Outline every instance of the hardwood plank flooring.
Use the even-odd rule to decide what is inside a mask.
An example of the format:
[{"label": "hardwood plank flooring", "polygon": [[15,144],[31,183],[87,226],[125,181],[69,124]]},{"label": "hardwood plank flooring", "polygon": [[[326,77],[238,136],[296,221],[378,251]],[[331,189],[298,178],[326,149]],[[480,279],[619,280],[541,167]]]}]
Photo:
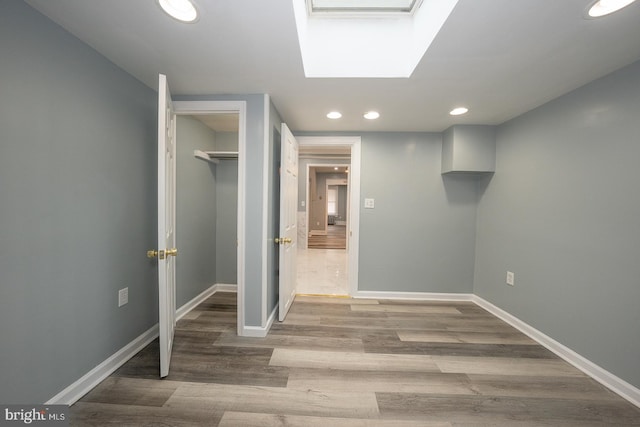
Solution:
[{"label": "hardwood plank flooring", "polygon": [[309,236],[308,239],[307,245],[309,249],[346,249],[346,226],[327,225],[327,235],[317,235]]},{"label": "hardwood plank flooring", "polygon": [[625,401],[527,337],[470,302],[429,302],[310,297],[297,297],[285,322],[275,322],[266,338],[238,338],[235,333],[235,293],[216,293],[178,322],[169,377],[159,381],[158,343],[154,341],[70,408],[71,425],[80,426],[262,426],[402,427],[407,426],[640,426],[640,409]]}]

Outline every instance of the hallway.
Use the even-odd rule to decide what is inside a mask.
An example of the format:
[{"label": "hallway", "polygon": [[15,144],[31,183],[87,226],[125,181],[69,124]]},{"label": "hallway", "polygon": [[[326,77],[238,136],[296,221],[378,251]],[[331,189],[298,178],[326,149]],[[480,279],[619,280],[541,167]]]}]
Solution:
[{"label": "hallway", "polygon": [[297,256],[297,294],[345,296],[349,294],[348,255],[346,249],[299,249]]},{"label": "hallway", "polygon": [[346,226],[342,225],[327,225],[327,235],[313,235],[308,238],[308,249],[346,249]]}]

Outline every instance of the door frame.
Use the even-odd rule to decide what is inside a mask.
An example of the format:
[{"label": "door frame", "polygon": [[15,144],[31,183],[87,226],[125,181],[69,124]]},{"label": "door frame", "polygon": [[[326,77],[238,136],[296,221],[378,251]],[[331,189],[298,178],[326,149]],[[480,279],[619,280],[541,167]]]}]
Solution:
[{"label": "door frame", "polygon": [[237,231],[237,333],[241,336],[245,325],[244,315],[245,267],[245,229],[246,215],[245,206],[246,184],[246,139],[247,101],[173,101],[175,115],[201,115],[221,113],[237,113],[239,118],[238,135],[238,180]]},{"label": "door frame", "polygon": [[[347,236],[348,258],[349,280],[349,295],[357,295],[358,289],[359,234],[360,202],[361,146],[361,136],[297,136],[299,147],[310,146],[343,148],[347,147],[351,149],[351,162],[349,166],[348,186],[350,190],[348,201],[348,223]],[[308,199],[307,202],[306,200],[308,221]],[[308,192],[308,182],[306,186]]]},{"label": "door frame", "polygon": [[[305,243],[303,246],[306,250],[308,247],[308,238],[311,234],[318,235],[326,235],[327,231],[327,227],[324,223],[324,230],[315,230],[315,234],[311,232],[310,217],[309,213],[310,209],[310,194],[311,192],[309,178],[311,171],[311,169],[321,167],[340,167],[349,166],[350,168],[350,163],[310,163],[306,165],[306,172],[307,182],[305,188],[305,202],[306,230]],[[327,200],[325,198],[325,205],[327,204]],[[347,182],[347,186],[349,185]]]},{"label": "door frame", "polygon": [[[329,192],[329,187],[333,186],[338,187],[345,186],[347,194],[346,197],[347,205],[345,209],[346,213],[345,224],[348,231],[349,223],[349,202],[348,204],[350,194],[349,183],[348,175],[347,174],[346,183],[344,183],[345,179],[327,179],[325,183],[326,204],[326,209],[327,223],[328,224],[329,209],[328,208],[329,200],[328,196]],[[347,241],[346,249],[348,249],[348,239]],[[338,189],[338,193],[336,196],[340,195]],[[328,231],[328,226],[327,224],[326,230]]]}]

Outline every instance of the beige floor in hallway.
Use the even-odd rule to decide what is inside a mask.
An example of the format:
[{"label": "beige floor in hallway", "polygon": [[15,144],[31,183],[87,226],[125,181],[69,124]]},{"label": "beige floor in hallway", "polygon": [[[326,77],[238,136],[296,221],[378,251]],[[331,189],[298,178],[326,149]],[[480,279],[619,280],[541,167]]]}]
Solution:
[{"label": "beige floor in hallway", "polygon": [[340,249],[299,249],[297,256],[297,293],[302,294],[325,295],[349,295],[348,270],[348,255],[346,250]]}]

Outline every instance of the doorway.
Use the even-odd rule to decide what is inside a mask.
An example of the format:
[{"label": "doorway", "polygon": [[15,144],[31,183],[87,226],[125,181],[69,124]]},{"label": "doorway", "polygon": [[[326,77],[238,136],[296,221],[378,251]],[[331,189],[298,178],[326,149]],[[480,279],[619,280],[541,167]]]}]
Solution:
[{"label": "doorway", "polygon": [[176,237],[180,255],[176,260],[176,292],[178,307],[190,301],[197,295],[209,289],[235,289],[237,282],[237,258],[236,247],[238,214],[237,209],[238,187],[238,112],[194,115],[177,115],[176,120],[177,143],[176,148],[177,167],[176,172],[177,201],[176,206]]},{"label": "doorway", "polygon": [[307,183],[301,188],[298,217],[299,231],[299,246],[297,267],[298,273],[298,293],[303,294],[338,295],[342,296],[353,295],[357,292],[358,274],[359,191],[360,187],[360,137],[298,137],[300,148],[299,158],[301,182]]},{"label": "doorway", "polygon": [[[210,238],[215,244],[215,249],[209,248],[205,255],[210,257],[208,264],[225,265],[224,272],[219,275],[215,272],[216,276],[212,288],[222,290],[237,290],[237,333],[241,336],[244,329],[244,244],[245,216],[244,201],[245,197],[246,101],[174,101],[174,108],[177,116],[202,122],[206,127],[218,127],[216,142],[211,146],[193,150],[189,155],[185,156],[185,161],[192,162],[187,167],[193,168],[199,166],[200,171],[206,170],[212,180],[223,179],[227,185],[216,188],[214,183],[208,190],[197,191],[192,187],[177,193],[179,198],[181,193],[189,193],[197,200],[210,199],[212,195],[217,195],[225,199],[224,204],[217,205],[215,219],[204,212],[201,215],[208,224],[209,229],[214,228],[216,234]],[[201,270],[208,268],[206,263],[198,263],[196,269]],[[195,251],[202,251],[203,248],[187,243]],[[224,130],[222,121],[235,128]],[[194,163],[206,159],[207,164],[198,165]],[[206,125],[205,121],[212,121],[218,123]],[[198,232],[194,231],[197,240],[202,241],[199,237]],[[180,239],[180,230],[177,231],[178,239]],[[189,259],[186,253],[184,258]]]},{"label": "doorway", "polygon": [[306,173],[308,177],[306,189],[307,223],[308,234],[306,247],[310,249],[347,249],[346,233],[348,221],[348,177],[350,161],[350,155],[341,155],[340,164],[337,159],[331,160],[336,163],[323,164],[319,163],[322,159],[311,153],[304,153],[304,159],[313,162],[306,165]]}]

